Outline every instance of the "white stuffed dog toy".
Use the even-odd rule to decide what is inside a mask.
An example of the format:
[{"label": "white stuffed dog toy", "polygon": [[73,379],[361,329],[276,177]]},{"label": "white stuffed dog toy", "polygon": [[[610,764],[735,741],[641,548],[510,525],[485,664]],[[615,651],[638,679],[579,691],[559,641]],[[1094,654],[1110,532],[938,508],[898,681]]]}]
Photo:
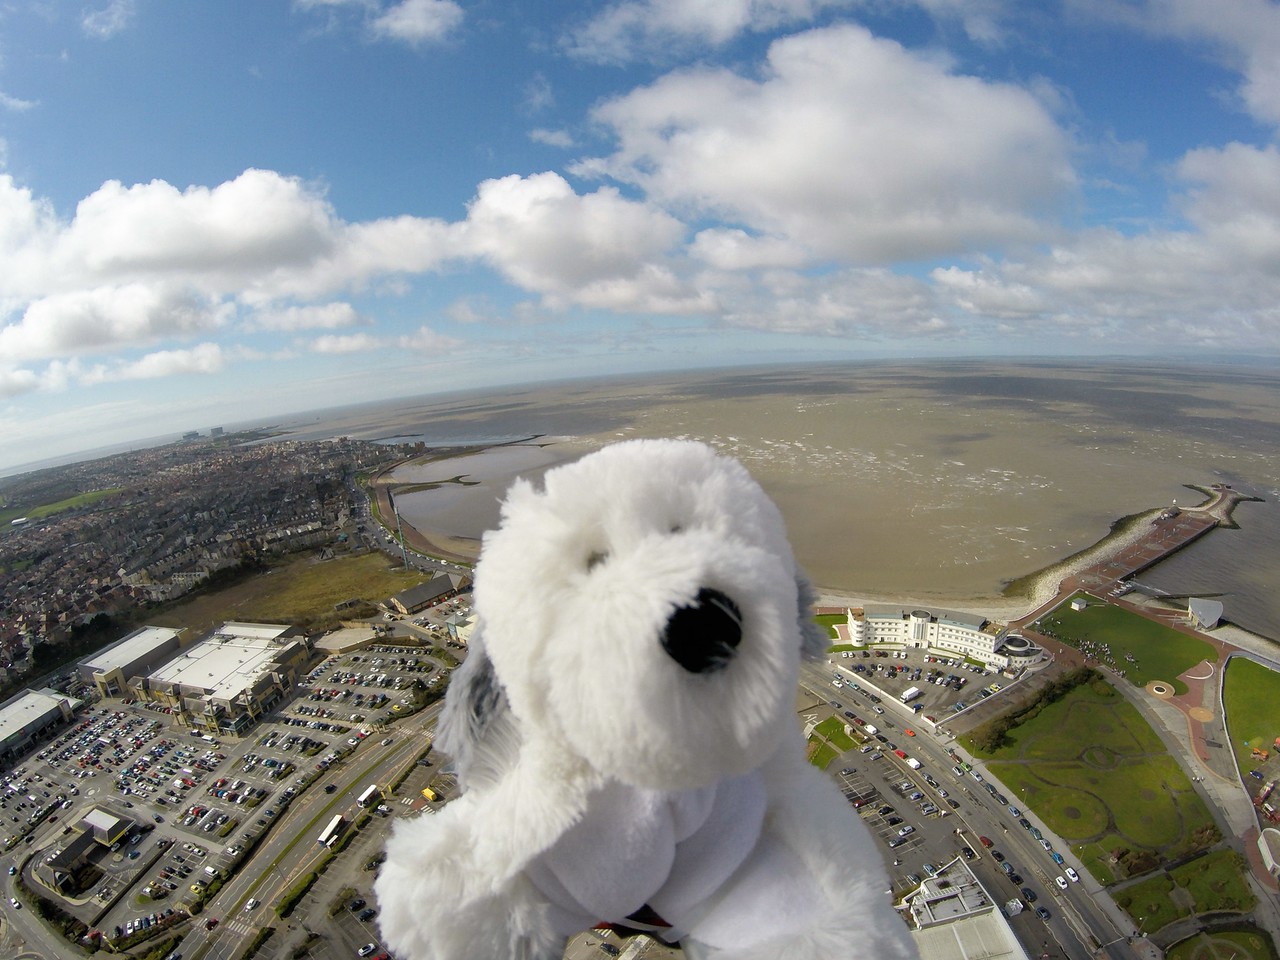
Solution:
[{"label": "white stuffed dog toy", "polygon": [[603,923],[650,932],[682,947],[687,957],[721,960],[893,960],[915,956],[905,925],[891,910],[884,867],[866,831],[833,782],[807,762],[795,705],[800,657],[824,654],[828,642],[811,617],[809,588],[797,569],[778,510],[740,464],[697,442],[641,439],[614,445],[546,473],[544,491],[518,480],[504,501],[500,528],[485,535],[475,580],[476,629],[467,659],[453,677],[440,727],[440,746],[456,760],[463,793],[439,813],[397,823],[376,888],[385,943],[403,960],[551,960],[562,957],[568,936]]}]

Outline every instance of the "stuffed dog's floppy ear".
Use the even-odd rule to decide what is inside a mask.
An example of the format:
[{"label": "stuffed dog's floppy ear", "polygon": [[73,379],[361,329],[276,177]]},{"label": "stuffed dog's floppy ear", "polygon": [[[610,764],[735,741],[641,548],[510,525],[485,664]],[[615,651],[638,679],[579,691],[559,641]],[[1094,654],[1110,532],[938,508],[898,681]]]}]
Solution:
[{"label": "stuffed dog's floppy ear", "polygon": [[514,763],[520,744],[519,733],[512,719],[505,691],[486,652],[482,637],[482,628],[478,625],[469,642],[467,659],[451,676],[447,698],[438,726],[440,747],[456,760],[460,784],[469,788],[479,782],[492,782]]},{"label": "stuffed dog's floppy ear", "polygon": [[826,631],[814,618],[814,609],[816,598],[815,592],[807,577],[797,572],[796,579],[798,612],[802,657],[815,661],[824,657],[831,643],[830,638]]}]

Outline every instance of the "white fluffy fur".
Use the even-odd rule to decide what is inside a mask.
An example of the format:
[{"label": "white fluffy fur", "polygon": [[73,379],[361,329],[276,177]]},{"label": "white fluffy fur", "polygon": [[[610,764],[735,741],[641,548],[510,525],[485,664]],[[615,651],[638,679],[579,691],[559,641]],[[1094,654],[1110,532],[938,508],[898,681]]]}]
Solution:
[{"label": "white fluffy fur", "polygon": [[[865,829],[829,780],[806,763],[793,707],[800,657],[822,641],[813,633],[807,588],[795,565],[779,512],[742,466],[697,442],[632,440],[547,473],[543,489],[518,481],[504,503],[500,528],[485,537],[474,590],[480,635],[451,685],[440,741],[458,760],[465,792],[439,814],[397,824],[376,889],[386,943],[404,960],[551,960],[562,955],[565,935],[597,921],[623,922],[627,911],[660,902],[690,956],[710,960],[891,960],[913,956],[910,940],[884,895],[887,878]],[[702,587],[726,593],[741,610],[742,640],[721,670],[691,674],[669,657],[659,641],[672,611],[692,603]],[[594,916],[588,903],[615,903],[622,916]],[[636,811],[610,830],[611,810]]]}]

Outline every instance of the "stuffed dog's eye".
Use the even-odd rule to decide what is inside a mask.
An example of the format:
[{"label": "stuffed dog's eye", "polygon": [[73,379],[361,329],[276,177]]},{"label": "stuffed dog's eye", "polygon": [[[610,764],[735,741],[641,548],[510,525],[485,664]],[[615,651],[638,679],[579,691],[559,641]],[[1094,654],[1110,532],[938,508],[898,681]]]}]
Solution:
[{"label": "stuffed dog's eye", "polygon": [[607,551],[594,551],[588,556],[586,564],[588,572],[603,564],[607,560],[609,555]]},{"label": "stuffed dog's eye", "polygon": [[676,523],[671,525],[669,532],[674,535],[675,534],[683,533],[684,527],[682,524]]}]

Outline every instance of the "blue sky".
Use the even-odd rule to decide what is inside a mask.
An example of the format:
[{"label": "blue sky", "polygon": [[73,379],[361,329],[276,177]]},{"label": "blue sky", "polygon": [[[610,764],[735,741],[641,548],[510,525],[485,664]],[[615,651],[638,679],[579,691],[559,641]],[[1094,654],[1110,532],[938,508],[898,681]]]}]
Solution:
[{"label": "blue sky", "polygon": [[1280,343],[1280,5],[1272,0],[627,0],[610,3],[495,3],[488,0],[245,0],[223,2],[5,0],[0,6],[0,468],[131,439],[365,400],[595,374],[822,358],[1068,355],[1232,354],[1275,361]]}]

